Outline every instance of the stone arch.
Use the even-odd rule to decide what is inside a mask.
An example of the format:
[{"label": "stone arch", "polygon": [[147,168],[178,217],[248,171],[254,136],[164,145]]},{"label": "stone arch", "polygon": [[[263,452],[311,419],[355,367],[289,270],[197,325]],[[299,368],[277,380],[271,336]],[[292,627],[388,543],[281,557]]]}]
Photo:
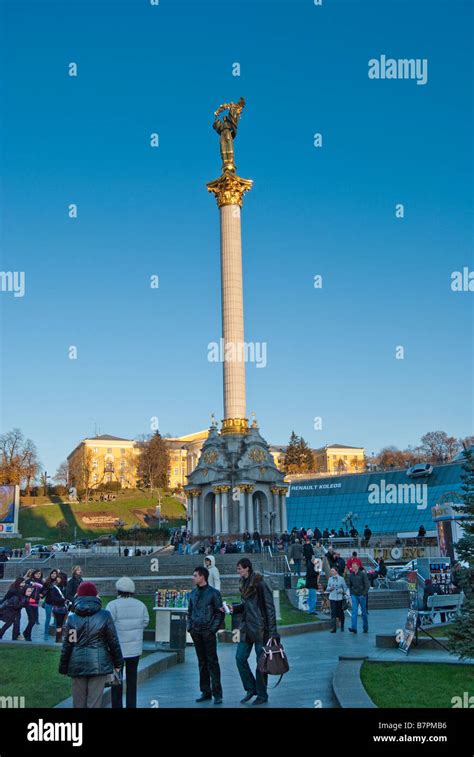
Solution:
[{"label": "stone arch", "polygon": [[204,536],[210,536],[214,534],[215,530],[215,500],[216,494],[212,491],[210,491],[203,496],[202,509],[202,515],[200,533]]},{"label": "stone arch", "polygon": [[254,526],[254,530],[259,531],[260,535],[264,534],[266,535],[270,533],[270,527],[269,520],[267,516],[269,511],[269,501],[267,493],[261,489],[257,489],[252,494],[252,502]]}]

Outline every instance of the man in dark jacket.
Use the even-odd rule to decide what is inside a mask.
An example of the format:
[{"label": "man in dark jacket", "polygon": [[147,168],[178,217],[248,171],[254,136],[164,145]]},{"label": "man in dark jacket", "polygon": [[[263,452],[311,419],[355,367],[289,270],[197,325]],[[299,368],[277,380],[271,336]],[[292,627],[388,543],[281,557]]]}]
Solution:
[{"label": "man in dark jacket", "polygon": [[348,582],[348,586],[350,591],[352,604],[352,611],[351,626],[348,631],[357,634],[358,607],[361,607],[363,626],[363,632],[368,633],[367,600],[367,596],[369,589],[369,581],[366,572],[362,569],[360,569],[358,563],[353,563],[352,567],[352,571],[349,575]]},{"label": "man in dark jacket", "polygon": [[214,695],[214,704],[222,704],[222,696],[221,675],[217,651],[217,640],[216,635],[222,619],[223,600],[219,591],[208,585],[209,572],[207,568],[200,566],[193,571],[193,580],[195,587],[190,596],[187,619],[187,628],[193,639],[198,660],[201,696],[195,701],[199,702],[210,700]]},{"label": "man in dark jacket", "polygon": [[73,570],[71,577],[67,582],[65,593],[65,598],[72,603],[78,591],[78,589],[83,580],[82,575],[82,570],[80,566],[75,566]]},{"label": "man in dark jacket", "polygon": [[306,539],[306,540],[303,546],[303,555],[306,561],[306,570],[311,564],[311,559],[314,555],[314,550],[309,539]]},{"label": "man in dark jacket", "polygon": [[90,582],[82,582],[79,587],[74,605],[74,612],[69,615],[65,630],[59,666],[59,673],[72,676],[73,708],[100,708],[102,704],[102,696],[106,681],[114,671],[118,674],[123,665],[123,658],[119,641],[111,614],[103,608],[96,586]]},{"label": "man in dark jacket", "polygon": [[276,622],[276,615],[272,592],[260,573],[254,572],[251,561],[247,558],[242,558],[237,564],[237,568],[240,578],[241,603],[231,607],[232,613],[242,615],[239,630],[239,641],[237,645],[236,658],[237,666],[246,694],[240,703],[246,703],[256,695],[253,705],[263,704],[268,701],[267,684],[267,676],[259,672],[257,667],[255,677],[250,669],[248,659],[254,645],[257,662],[262,652],[264,644],[271,638],[279,639]]},{"label": "man in dark jacket", "polygon": [[372,532],[368,525],[366,525],[364,531],[365,546],[367,547],[369,546],[371,535],[372,537]]},{"label": "man in dark jacket", "polygon": [[335,555],[334,567],[335,567],[337,571],[340,576],[344,576],[345,569],[346,565],[345,561],[342,557],[339,552],[336,552]]}]

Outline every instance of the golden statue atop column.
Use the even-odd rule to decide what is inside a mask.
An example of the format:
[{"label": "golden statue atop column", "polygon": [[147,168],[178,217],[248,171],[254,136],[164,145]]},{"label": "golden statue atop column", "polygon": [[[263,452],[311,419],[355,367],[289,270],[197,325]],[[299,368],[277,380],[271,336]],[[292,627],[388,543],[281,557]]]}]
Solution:
[{"label": "golden statue atop column", "polygon": [[[231,102],[221,104],[214,113],[215,118],[213,123],[213,127],[220,137],[220,150],[222,162],[222,174],[218,179],[207,184],[208,190],[215,194],[218,207],[235,204],[242,208],[242,199],[244,193],[252,188],[252,181],[240,177],[236,175],[234,143],[237,133],[238,123],[245,105],[245,100],[242,96],[237,103]],[[224,111],[229,112],[220,118]]]}]

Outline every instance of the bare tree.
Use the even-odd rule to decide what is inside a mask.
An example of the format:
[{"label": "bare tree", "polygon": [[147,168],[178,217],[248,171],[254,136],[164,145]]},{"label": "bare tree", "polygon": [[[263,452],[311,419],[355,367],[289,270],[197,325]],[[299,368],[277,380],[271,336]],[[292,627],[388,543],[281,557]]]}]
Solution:
[{"label": "bare tree", "polygon": [[31,483],[36,477],[39,471],[40,467],[37,450],[34,442],[30,439],[26,439],[20,429],[16,428],[0,436],[0,479],[6,484],[15,484],[20,485],[26,481],[26,486],[27,494],[29,494]]},{"label": "bare tree", "polygon": [[[74,457],[71,462],[69,471],[70,475],[70,481],[79,489],[83,489],[86,503],[88,501],[91,489],[101,483],[105,475],[105,471],[101,471],[99,481],[99,468],[94,465],[94,455],[92,451],[84,445],[79,454]],[[98,480],[93,480],[96,475]]]},{"label": "bare tree", "polygon": [[67,486],[69,481],[69,467],[67,461],[62,461],[58,467],[55,475],[54,480],[60,484]]},{"label": "bare tree", "polygon": [[436,431],[427,433],[421,437],[422,448],[426,454],[429,461],[441,463],[451,461],[460,447],[459,441],[455,437],[449,436],[445,431]]}]

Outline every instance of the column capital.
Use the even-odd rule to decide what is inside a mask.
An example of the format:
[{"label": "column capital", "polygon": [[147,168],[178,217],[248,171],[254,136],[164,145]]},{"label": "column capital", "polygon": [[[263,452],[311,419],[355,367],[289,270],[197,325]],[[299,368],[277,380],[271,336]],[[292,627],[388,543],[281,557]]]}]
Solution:
[{"label": "column capital", "polygon": [[270,488],[270,491],[274,494],[279,494],[280,492],[280,487],[274,486]]},{"label": "column capital", "polygon": [[244,192],[248,191],[252,188],[253,181],[238,176],[230,173],[225,173],[215,180],[206,184],[208,191],[214,193],[219,208],[225,205],[235,205],[242,206]]},{"label": "column capital", "polygon": [[224,434],[230,433],[235,434],[247,434],[249,430],[248,419],[244,418],[227,418],[222,420],[222,424],[221,433]]},{"label": "column capital", "polygon": [[279,487],[279,491],[281,495],[282,494],[286,495],[287,491],[288,493],[288,488],[286,487]]}]

